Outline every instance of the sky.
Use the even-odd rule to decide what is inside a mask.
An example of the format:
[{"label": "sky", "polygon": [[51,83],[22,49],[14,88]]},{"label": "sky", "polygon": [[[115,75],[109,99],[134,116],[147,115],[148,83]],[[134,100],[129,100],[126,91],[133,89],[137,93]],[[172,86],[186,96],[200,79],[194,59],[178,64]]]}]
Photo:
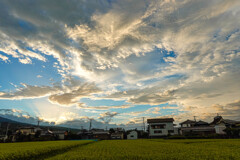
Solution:
[{"label": "sky", "polygon": [[174,118],[176,124],[196,116],[196,120],[212,121],[214,116],[220,114],[224,119],[240,120],[240,0],[234,0],[96,0],[75,0],[71,1],[63,0],[10,0],[0,0],[0,116],[34,124],[40,119],[42,124],[51,125],[61,125],[78,128],[82,126],[87,128],[91,119],[94,123],[92,127],[101,128],[110,127],[141,128],[143,118]]}]

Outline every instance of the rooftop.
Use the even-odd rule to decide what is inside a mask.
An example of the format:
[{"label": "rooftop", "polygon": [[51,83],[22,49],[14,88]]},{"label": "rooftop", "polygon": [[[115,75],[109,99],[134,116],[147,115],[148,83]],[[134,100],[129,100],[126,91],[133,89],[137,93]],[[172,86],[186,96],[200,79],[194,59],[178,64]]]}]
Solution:
[{"label": "rooftop", "polygon": [[197,121],[189,120],[189,119],[185,121],[179,124],[195,124],[196,122]]},{"label": "rooftop", "polygon": [[147,119],[147,123],[157,123],[168,122],[172,122],[175,120],[172,118],[156,118],[152,119]]}]

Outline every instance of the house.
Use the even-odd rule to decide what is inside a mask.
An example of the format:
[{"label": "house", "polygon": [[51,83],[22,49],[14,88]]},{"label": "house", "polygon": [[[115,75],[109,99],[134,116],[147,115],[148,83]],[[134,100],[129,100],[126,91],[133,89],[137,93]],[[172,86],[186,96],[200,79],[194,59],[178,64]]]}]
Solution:
[{"label": "house", "polygon": [[113,128],[113,129],[115,133],[119,132],[123,132],[126,131],[122,128]]},{"label": "house", "polygon": [[165,136],[170,135],[174,135],[174,127],[173,123],[174,119],[172,118],[156,118],[154,119],[147,119],[147,123],[150,125],[148,127],[149,131],[149,137],[152,138]]},{"label": "house", "polygon": [[111,139],[123,139],[124,137],[124,136],[123,132],[115,132],[117,133],[112,133],[111,135]]},{"label": "house", "polygon": [[42,129],[41,129],[37,127],[23,127],[19,128],[16,132],[16,133],[20,133],[24,135],[34,135],[38,132],[41,133]]},{"label": "house", "polygon": [[53,136],[53,132],[49,130],[45,130],[47,131],[42,131],[40,135],[41,137],[44,136]]},{"label": "house", "polygon": [[183,135],[203,135],[214,134],[215,132],[215,130],[213,126],[211,126],[206,122],[199,120],[201,121],[197,121],[189,120],[189,119],[181,123],[180,124],[181,128],[180,129],[180,134]]},{"label": "house", "polygon": [[52,131],[52,133],[57,139],[62,140],[66,139],[66,138],[68,134],[68,132],[66,131]]},{"label": "house", "polygon": [[136,131],[132,131],[127,135],[127,139],[138,139],[138,132]]},{"label": "house", "polygon": [[181,123],[180,124],[181,127],[194,127],[194,124],[197,122],[192,120],[187,119],[187,120]]},{"label": "house", "polygon": [[212,126],[214,126],[216,134],[218,134],[222,135],[226,134],[225,129],[229,128],[240,128],[239,126],[240,124],[240,122],[238,121],[231,120],[227,119],[223,119],[222,116],[218,116],[214,117],[213,123],[212,121],[210,124]]},{"label": "house", "polygon": [[108,131],[97,131],[93,132],[93,138],[95,139],[106,140],[110,139],[110,135]]},{"label": "house", "polygon": [[80,139],[92,139],[93,137],[93,132],[91,132],[85,129],[84,129],[80,131],[76,134],[78,135]]}]

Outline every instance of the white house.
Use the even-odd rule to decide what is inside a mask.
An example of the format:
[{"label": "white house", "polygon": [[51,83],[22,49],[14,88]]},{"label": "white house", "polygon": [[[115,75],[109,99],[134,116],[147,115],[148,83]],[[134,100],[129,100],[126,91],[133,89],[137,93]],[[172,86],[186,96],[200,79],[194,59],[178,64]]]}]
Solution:
[{"label": "white house", "polygon": [[127,139],[137,139],[138,137],[138,135],[137,131],[132,131],[127,135]]},{"label": "white house", "polygon": [[173,123],[174,119],[172,118],[156,118],[154,119],[147,119],[147,123],[149,124],[149,137],[151,138],[165,136],[170,135],[174,135],[174,127]]}]

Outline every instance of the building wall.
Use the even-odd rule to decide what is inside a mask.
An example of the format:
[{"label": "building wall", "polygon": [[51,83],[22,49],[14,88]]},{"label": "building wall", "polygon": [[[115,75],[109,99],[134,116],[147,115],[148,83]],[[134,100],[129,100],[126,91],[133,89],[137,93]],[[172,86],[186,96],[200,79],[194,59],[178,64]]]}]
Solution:
[{"label": "building wall", "polygon": [[[166,122],[164,123],[150,123],[149,126],[149,134],[150,138],[152,136],[167,136],[169,134],[174,135],[174,131],[173,122]],[[160,127],[161,128],[155,127],[155,128],[153,127],[157,125],[164,125],[164,128],[162,128]]]},{"label": "building wall", "polygon": [[63,134],[58,134],[58,138],[61,140],[64,140],[65,139],[65,135]]},{"label": "building wall", "polygon": [[132,131],[127,135],[127,139],[137,139],[138,137],[138,135],[136,131]]},{"label": "building wall", "polygon": [[227,134],[222,130],[226,129],[226,128],[225,124],[219,123],[221,124],[219,124],[214,127],[217,134]]},{"label": "building wall", "polygon": [[20,129],[20,132],[26,135],[33,134],[35,134],[34,129]]}]

